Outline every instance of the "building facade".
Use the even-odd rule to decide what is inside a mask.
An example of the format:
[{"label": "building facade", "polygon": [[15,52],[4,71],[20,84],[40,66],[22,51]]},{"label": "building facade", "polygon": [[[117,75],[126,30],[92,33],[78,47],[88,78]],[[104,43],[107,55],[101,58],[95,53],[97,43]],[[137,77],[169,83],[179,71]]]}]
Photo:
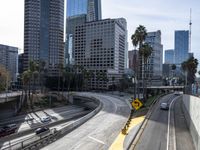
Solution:
[{"label": "building facade", "polygon": [[132,51],[128,51],[128,55],[129,65],[129,69],[131,69],[137,74],[138,74],[139,68],[139,51],[137,50],[130,50]]},{"label": "building facade", "polygon": [[24,69],[24,53],[20,54],[18,56],[18,73],[21,74],[23,73]]},{"label": "building facade", "polygon": [[175,31],[175,64],[178,64],[176,65],[180,64],[185,61],[189,58],[189,53],[188,55],[189,51],[189,31],[179,30],[181,31]]},{"label": "building facade", "polygon": [[75,30],[76,26],[78,26],[85,23],[86,22],[101,20],[101,0],[67,0],[67,9],[66,28],[66,33],[65,52],[65,64],[74,64],[74,38]]},{"label": "building facade", "polygon": [[12,81],[16,81],[17,80],[18,70],[18,49],[19,48],[10,46],[4,45],[0,45],[0,64],[2,65],[9,71],[11,78]]},{"label": "building facade", "polygon": [[80,15],[85,15],[87,16],[87,20],[88,22],[93,21],[101,20],[102,19],[101,10],[101,0],[67,0],[67,18],[70,17],[72,17]]},{"label": "building facade", "polygon": [[155,78],[159,77],[158,78],[162,76],[162,72],[163,56],[163,45],[161,43],[161,31],[157,31],[155,32],[148,32],[147,35],[145,42],[149,44],[150,44],[153,49],[151,56],[149,58],[148,63],[149,77],[151,78]]},{"label": "building facade", "polygon": [[37,61],[37,62],[41,61],[45,62],[47,69],[48,67],[49,75],[52,76],[56,76],[58,71],[58,68],[59,64],[63,64],[64,62],[64,44],[63,39],[64,33],[64,0],[25,0],[25,10],[24,33],[24,70],[28,69],[30,60],[31,61]]},{"label": "building facade", "polygon": [[175,62],[175,57],[174,50],[172,49],[168,49],[170,50],[165,50],[165,64],[174,64]]},{"label": "building facade", "polygon": [[[75,59],[76,65],[82,66],[87,69],[94,72],[94,77],[87,83],[91,89],[108,89],[109,86],[113,84],[117,84],[122,77],[124,73],[125,63],[125,50],[126,46],[127,32],[126,33],[127,27],[126,20],[122,18],[120,19],[107,19],[99,21],[90,22],[86,22],[86,23],[75,28],[74,41]],[[108,80],[98,79],[98,74],[104,74]]]}]

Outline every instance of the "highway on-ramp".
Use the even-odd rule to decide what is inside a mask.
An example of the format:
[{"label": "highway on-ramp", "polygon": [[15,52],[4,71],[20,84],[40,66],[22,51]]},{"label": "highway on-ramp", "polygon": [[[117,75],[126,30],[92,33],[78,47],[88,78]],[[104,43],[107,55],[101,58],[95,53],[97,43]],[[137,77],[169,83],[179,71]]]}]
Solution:
[{"label": "highway on-ramp", "polygon": [[94,97],[98,99],[103,103],[103,107],[101,111],[96,115],[88,121],[62,138],[51,144],[46,147],[43,148],[43,150],[75,150],[80,150],[78,149],[85,150],[97,150],[108,149],[117,136],[121,130],[124,124],[125,124],[130,113],[130,108],[125,100],[103,94],[82,93],[84,94],[80,94],[84,96]]},{"label": "highway on-ramp", "polygon": [[[192,141],[192,138],[189,132],[183,112],[182,107],[182,103],[181,96],[175,96],[174,94],[170,94],[163,97],[160,101],[160,102],[155,105],[152,111],[153,111],[147,124],[139,140],[136,145],[135,150],[195,150],[194,145]],[[170,105],[168,106],[170,107],[168,111],[160,109],[160,103],[163,103],[161,102],[166,102]]]}]

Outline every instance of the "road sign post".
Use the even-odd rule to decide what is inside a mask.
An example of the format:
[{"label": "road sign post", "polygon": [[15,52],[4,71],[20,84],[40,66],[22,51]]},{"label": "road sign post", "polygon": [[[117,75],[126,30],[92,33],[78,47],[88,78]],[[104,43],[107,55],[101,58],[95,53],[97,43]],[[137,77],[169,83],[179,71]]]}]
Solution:
[{"label": "road sign post", "polygon": [[143,104],[137,97],[132,103],[132,107],[136,109],[134,110],[136,110],[140,109],[143,105]]}]

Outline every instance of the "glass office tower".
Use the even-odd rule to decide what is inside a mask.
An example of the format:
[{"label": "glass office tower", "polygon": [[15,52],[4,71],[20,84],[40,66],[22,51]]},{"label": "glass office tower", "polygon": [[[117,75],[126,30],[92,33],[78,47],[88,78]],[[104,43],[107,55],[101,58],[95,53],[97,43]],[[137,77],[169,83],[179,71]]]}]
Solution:
[{"label": "glass office tower", "polygon": [[175,31],[175,64],[180,64],[188,59],[189,55],[189,31]]},{"label": "glass office tower", "polygon": [[86,22],[101,20],[101,0],[67,0],[67,9],[66,28],[66,33],[65,52],[65,63],[68,64],[74,64],[74,45],[73,41],[74,37],[74,34],[76,26],[83,24]]},{"label": "glass office tower", "polygon": [[85,15],[83,14],[87,15],[87,20],[88,22],[92,21],[101,20],[101,0],[67,0],[67,17],[71,17],[79,15]]},{"label": "glass office tower", "polygon": [[87,14],[87,1],[89,0],[67,0],[67,17],[75,16],[78,15]]},{"label": "glass office tower", "polygon": [[27,70],[29,66],[29,61],[45,62],[46,67],[49,71],[49,75],[54,76],[58,76],[58,65],[63,64],[64,60],[64,46],[63,42],[64,36],[64,0],[25,0],[25,7],[24,36],[24,69]]},{"label": "glass office tower", "polygon": [[174,64],[174,50],[172,49],[168,49],[170,50],[165,50],[165,64]]}]

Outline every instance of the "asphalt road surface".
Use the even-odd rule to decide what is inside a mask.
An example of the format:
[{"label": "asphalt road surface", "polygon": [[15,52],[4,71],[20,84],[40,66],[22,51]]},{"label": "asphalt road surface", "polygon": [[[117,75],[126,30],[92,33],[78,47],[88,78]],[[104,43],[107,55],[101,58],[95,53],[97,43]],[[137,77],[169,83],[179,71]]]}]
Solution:
[{"label": "asphalt road surface", "polygon": [[[6,139],[2,138],[0,138],[0,148],[5,147],[9,144],[14,144],[29,138],[36,134],[29,130],[32,129],[33,129],[46,125],[44,126],[49,126],[53,123],[55,123],[64,119],[73,120],[75,119],[71,119],[73,116],[79,118],[87,113],[84,109],[83,107],[73,105],[70,105],[66,106],[52,109],[48,109],[41,111],[36,112],[25,115],[14,117],[0,122],[0,125],[7,124],[16,123],[17,127],[18,125],[17,133],[25,133],[23,134],[18,134],[19,136],[16,135],[12,138],[10,138],[12,136],[9,136],[9,141],[8,142],[6,137]],[[44,116],[49,116],[51,117],[51,121],[47,122],[42,122],[41,119],[42,117],[46,117]],[[56,124],[52,127],[54,128],[57,127],[61,127],[58,125],[59,126],[55,126]],[[29,119],[32,118],[31,122],[26,120]],[[68,121],[65,123],[69,123]],[[64,125],[62,124],[64,123],[60,124],[60,125]]]},{"label": "asphalt road surface", "polygon": [[[184,116],[181,105],[182,105],[182,101],[180,96],[175,96],[174,94],[170,94],[161,98],[160,102],[155,105],[151,116],[146,126],[144,131],[141,136],[136,146],[135,150],[195,150],[194,145],[192,141],[192,138],[189,132]],[[167,102],[170,106],[169,110],[168,111],[160,109],[160,103],[163,102]]]},{"label": "asphalt road surface", "polygon": [[81,95],[90,96],[92,96],[97,98],[103,103],[103,107],[101,111],[96,115],[88,121],[79,127],[62,138],[47,146],[42,149],[44,150],[80,150],[101,150],[108,149],[117,136],[121,130],[127,119],[130,113],[130,108],[125,100],[110,96],[101,94],[100,94],[85,93]]}]

